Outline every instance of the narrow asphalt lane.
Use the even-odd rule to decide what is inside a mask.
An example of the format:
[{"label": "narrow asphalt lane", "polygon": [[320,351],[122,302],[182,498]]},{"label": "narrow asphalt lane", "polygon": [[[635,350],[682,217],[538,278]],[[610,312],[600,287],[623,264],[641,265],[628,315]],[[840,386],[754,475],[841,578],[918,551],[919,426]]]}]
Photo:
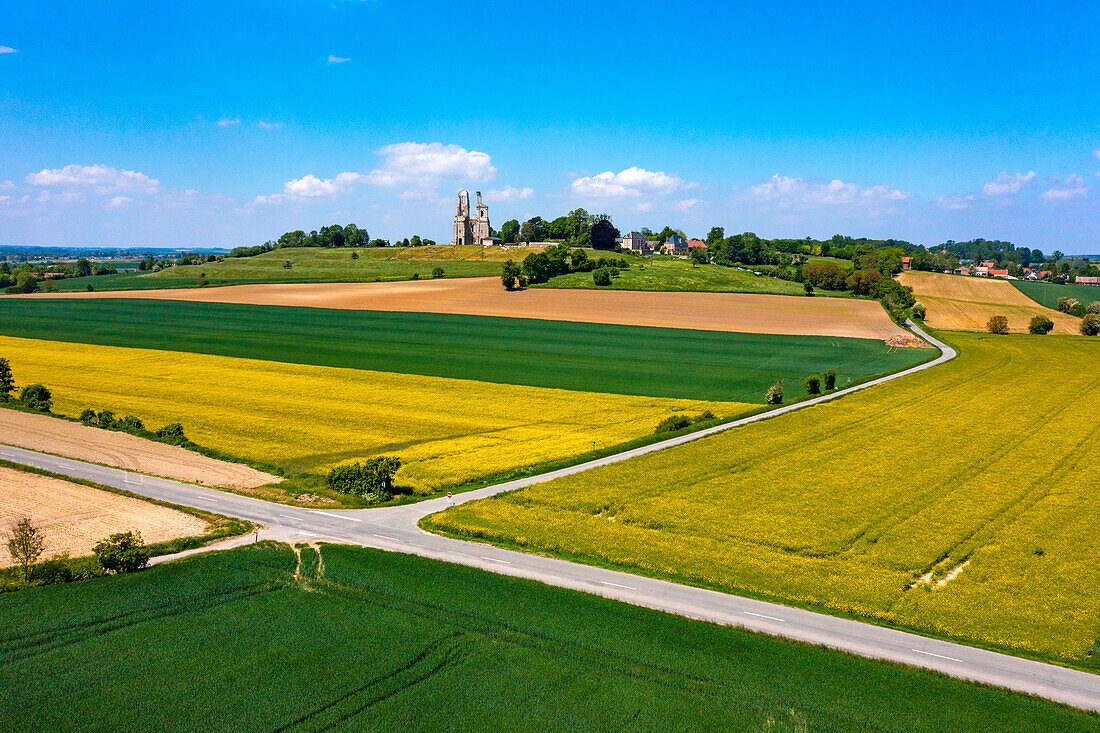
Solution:
[{"label": "narrow asphalt lane", "polygon": [[[279,538],[310,540],[323,539],[418,555],[569,588],[667,612],[830,647],[866,657],[894,661],[1039,696],[1081,708],[1100,711],[1100,676],[843,618],[611,570],[498,548],[490,545],[452,539],[424,532],[417,526],[421,518],[451,506],[446,498],[397,507],[343,511],[284,506],[203,487],[1,445],[0,458],[104,484],[177,504],[200,508],[268,525]],[[941,364],[955,357],[954,349],[914,328],[943,352],[939,358],[908,370],[812,400],[549,473],[484,488],[454,496],[454,504],[474,500],[649,453],[780,414],[804,408]]]}]

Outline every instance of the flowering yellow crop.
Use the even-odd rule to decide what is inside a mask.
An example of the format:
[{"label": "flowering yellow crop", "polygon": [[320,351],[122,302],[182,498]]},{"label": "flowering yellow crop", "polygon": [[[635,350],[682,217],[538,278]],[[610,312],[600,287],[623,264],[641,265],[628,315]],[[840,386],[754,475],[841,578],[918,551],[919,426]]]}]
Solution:
[{"label": "flowering yellow crop", "polygon": [[1087,338],[950,334],[961,350],[957,361],[834,402],[745,427],[675,448],[449,510],[428,521],[450,532],[518,543],[539,551],[570,552],[645,572],[905,623],[947,635],[1082,660],[1100,637],[1100,355],[1100,341]]},{"label": "flowering yellow crop", "polygon": [[275,464],[296,471],[321,469],[358,458],[384,453],[400,456],[406,464],[397,475],[398,482],[421,489],[450,486],[478,476],[584,453],[650,434],[659,421],[678,410],[693,416],[707,409],[722,417],[753,409],[753,405],[592,393],[340,368],[322,367],[188,353],[101,346],[0,337],[0,353],[9,359],[19,384],[42,382],[54,392],[54,412],[76,415],[84,408],[136,415],[152,428],[178,421],[193,442],[242,458]]}]

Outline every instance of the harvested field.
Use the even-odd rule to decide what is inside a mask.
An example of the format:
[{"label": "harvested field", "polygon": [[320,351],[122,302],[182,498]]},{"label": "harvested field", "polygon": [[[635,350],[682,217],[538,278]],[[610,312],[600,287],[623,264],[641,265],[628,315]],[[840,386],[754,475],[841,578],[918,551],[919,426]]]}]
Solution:
[{"label": "harvested field", "polygon": [[0,443],[173,479],[225,488],[248,488],[276,482],[282,479],[244,465],[216,460],[176,446],[166,445],[127,434],[83,425],[53,417],[0,408]]},{"label": "harvested field", "polygon": [[1027,333],[1030,321],[1036,315],[1047,315],[1055,324],[1053,334],[1079,334],[1080,319],[1040,306],[1006,280],[951,275],[940,273],[906,271],[899,275],[899,282],[912,288],[919,301],[925,305],[927,310],[926,323],[935,329],[985,331],[989,317],[1002,314],[1008,318],[1010,331],[1017,333]]},{"label": "harvested field", "polygon": [[[408,282],[261,284],[142,292],[141,298],[265,305],[498,316],[749,333],[831,336],[882,339],[907,333],[893,324],[878,302],[864,300],[733,293],[653,292],[535,289],[509,293],[502,288],[499,278],[469,278],[461,280],[443,280]],[[48,297],[73,298],[103,298],[134,297],[126,292],[88,292],[32,296],[39,300]]]},{"label": "harvested field", "polygon": [[[113,533],[134,530],[140,531],[147,544],[204,534],[208,527],[207,522],[185,513],[138,499],[55,478],[0,466],[0,527],[6,530],[25,516],[44,533],[45,545],[44,559],[66,551],[74,557],[90,555],[94,544]],[[0,567],[8,567],[14,564],[8,552],[7,542],[0,544]]]}]

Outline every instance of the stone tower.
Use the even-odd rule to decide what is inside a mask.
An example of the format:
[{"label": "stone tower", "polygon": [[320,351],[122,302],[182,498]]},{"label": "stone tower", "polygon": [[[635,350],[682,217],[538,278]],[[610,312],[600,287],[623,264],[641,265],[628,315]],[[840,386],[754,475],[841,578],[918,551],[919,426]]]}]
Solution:
[{"label": "stone tower", "polygon": [[458,205],[456,215],[454,219],[452,244],[458,245],[467,244],[490,244],[491,230],[488,213],[488,206],[483,203],[480,191],[476,192],[476,214],[471,215],[468,191],[463,190],[458,193]]}]

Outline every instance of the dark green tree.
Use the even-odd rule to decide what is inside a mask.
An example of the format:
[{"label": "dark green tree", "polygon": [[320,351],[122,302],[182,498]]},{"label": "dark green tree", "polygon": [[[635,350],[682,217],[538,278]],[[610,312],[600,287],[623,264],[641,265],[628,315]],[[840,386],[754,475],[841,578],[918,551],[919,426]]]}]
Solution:
[{"label": "dark green tree", "polygon": [[115,533],[93,546],[93,552],[105,570],[112,573],[124,573],[133,572],[144,569],[147,565],[150,557],[150,552],[144,543],[140,532],[129,531],[122,533]]},{"label": "dark green tree", "polygon": [[0,358],[0,401],[8,401],[12,392],[14,391],[15,384],[12,370],[8,361],[6,358]]},{"label": "dark green tree", "polygon": [[522,271],[519,265],[513,260],[507,260],[503,263],[502,274],[502,283],[507,290],[512,291],[522,286]]},{"label": "dark green tree", "polygon": [[49,412],[52,404],[52,395],[49,389],[41,384],[32,384],[24,387],[21,392],[19,400],[25,406],[30,409],[42,412]]},{"label": "dark green tree", "polygon": [[75,277],[86,277],[92,275],[92,267],[89,261],[85,258],[79,258],[75,266]]},{"label": "dark green tree", "polygon": [[604,250],[611,250],[615,248],[615,240],[619,237],[620,231],[611,223],[610,219],[600,219],[593,224],[590,230],[590,241],[593,249]]}]

